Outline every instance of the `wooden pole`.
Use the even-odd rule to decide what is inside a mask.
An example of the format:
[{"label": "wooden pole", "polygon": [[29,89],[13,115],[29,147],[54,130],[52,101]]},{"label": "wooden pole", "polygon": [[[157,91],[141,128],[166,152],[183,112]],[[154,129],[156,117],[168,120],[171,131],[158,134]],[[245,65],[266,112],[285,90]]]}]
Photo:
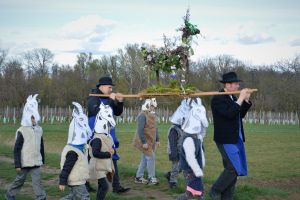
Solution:
[{"label": "wooden pole", "polygon": [[[198,92],[189,94],[171,93],[147,93],[129,94],[124,94],[120,95],[120,97],[127,98],[141,98],[158,97],[166,97],[170,96],[187,97],[209,96],[220,95],[227,95],[234,94],[238,94],[242,91],[228,92],[222,92],[212,91],[210,92]],[[105,94],[89,94],[89,96],[108,97],[111,95]],[[259,90],[257,89],[248,89],[248,91],[251,93],[256,92]]]}]

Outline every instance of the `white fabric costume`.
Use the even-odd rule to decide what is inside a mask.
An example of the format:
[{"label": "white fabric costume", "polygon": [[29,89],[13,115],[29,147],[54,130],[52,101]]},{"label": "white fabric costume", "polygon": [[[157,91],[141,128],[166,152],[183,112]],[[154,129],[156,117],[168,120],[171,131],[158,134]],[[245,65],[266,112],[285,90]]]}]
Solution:
[{"label": "white fabric costume", "polygon": [[[200,98],[196,98],[196,101],[192,101],[191,104],[191,109],[187,116],[186,120],[182,126],[182,130],[186,133],[191,134],[197,134],[198,139],[200,139],[202,144],[206,133],[206,130],[208,126],[208,121],[206,117],[206,110],[204,106],[203,106]],[[183,148],[185,152],[187,162],[197,177],[202,176],[203,176],[203,171],[199,165],[195,156],[195,145],[192,138],[188,137],[183,141]],[[202,163],[203,169],[205,165],[205,158],[204,153],[202,148],[201,147]]]},{"label": "white fabric costume", "polygon": [[36,122],[40,121],[40,116],[38,110],[38,103],[36,97],[39,95],[37,94],[33,95],[35,96],[29,95],[31,96],[28,96],[26,103],[24,106],[21,122],[21,125],[24,126],[32,126],[32,122],[31,119],[32,115],[34,117]]},{"label": "white fabric costume", "polygon": [[182,100],[182,101],[180,105],[173,114],[170,119],[171,123],[176,124],[181,126],[182,125],[183,125],[185,118],[186,120],[187,115],[189,112],[191,107],[190,106],[191,98],[186,99]]},{"label": "white fabric costume", "polygon": [[100,108],[99,111],[96,116],[94,129],[95,133],[104,134],[108,135],[111,138],[112,146],[114,145],[112,136],[111,136],[110,132],[111,128],[115,127],[117,125],[113,116],[113,112],[112,108],[108,105],[101,103],[99,107]]},{"label": "white fabric costume", "polygon": [[87,142],[91,137],[92,136],[92,132],[88,124],[88,119],[84,112],[82,107],[79,103],[75,102],[73,102],[71,103],[75,106],[74,107],[72,115],[73,118],[69,126],[69,128],[68,139],[67,144],[79,145],[86,144]]},{"label": "white fabric costume", "polygon": [[115,127],[116,125],[116,124],[115,120],[113,116],[113,112],[112,108],[108,105],[104,105],[102,102],[99,107],[100,108],[99,111],[96,116],[94,130],[97,133],[102,133],[109,134],[110,132],[111,127]]},{"label": "white fabric costume", "polygon": [[157,107],[157,103],[156,98],[152,98],[150,99],[146,99],[143,105],[142,106],[142,111],[149,111],[151,106],[153,106],[155,109]]}]

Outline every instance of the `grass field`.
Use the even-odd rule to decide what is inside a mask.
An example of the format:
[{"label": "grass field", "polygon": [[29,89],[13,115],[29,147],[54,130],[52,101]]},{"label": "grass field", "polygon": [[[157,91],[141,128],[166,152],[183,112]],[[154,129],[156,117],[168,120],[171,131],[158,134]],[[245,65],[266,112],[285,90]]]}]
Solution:
[{"label": "grass field", "polygon": [[[238,200],[267,199],[300,199],[300,130],[299,126],[271,125],[251,125],[245,124],[246,140],[246,145],[249,173],[248,177],[239,177],[235,197]],[[181,175],[179,179],[179,188],[170,190],[162,174],[171,168],[166,153],[167,135],[167,131],[170,125],[164,124],[159,125],[159,129],[161,142],[161,146],[156,153],[156,169],[160,184],[156,186],[134,185],[133,179],[140,157],[140,153],[132,147],[132,142],[135,131],[136,124],[119,124],[117,127],[117,134],[120,141],[120,147],[119,152],[121,159],[119,163],[121,179],[121,184],[133,188],[128,194],[120,196],[109,192],[106,199],[116,200],[135,199],[173,199],[180,193],[184,191],[185,185]],[[43,182],[47,193],[48,199],[58,199],[65,194],[58,191],[58,178],[60,154],[67,140],[68,124],[58,125],[43,125],[44,133],[44,140],[46,151],[46,165],[42,170]],[[0,193],[0,199],[3,199],[4,192],[9,183],[13,181],[15,174],[13,163],[13,149],[15,132],[18,127],[13,125],[0,125],[0,182],[1,186]],[[208,191],[211,185],[218,176],[222,170],[221,158],[213,141],[213,134],[212,126],[210,126],[205,140],[206,158],[206,165],[204,179],[206,192]],[[17,198],[21,200],[33,199],[30,179],[29,178]],[[92,199],[95,199],[95,194],[92,194]],[[209,199],[207,194],[205,199]]]}]

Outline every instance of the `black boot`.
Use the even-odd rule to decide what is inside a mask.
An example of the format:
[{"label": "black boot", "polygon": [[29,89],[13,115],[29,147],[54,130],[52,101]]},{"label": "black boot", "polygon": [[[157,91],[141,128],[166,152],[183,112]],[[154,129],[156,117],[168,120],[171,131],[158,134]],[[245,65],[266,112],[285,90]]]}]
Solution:
[{"label": "black boot", "polygon": [[121,186],[116,190],[117,189],[113,189],[113,192],[116,193],[121,194],[119,193],[124,193],[128,192],[131,188],[125,188]]}]

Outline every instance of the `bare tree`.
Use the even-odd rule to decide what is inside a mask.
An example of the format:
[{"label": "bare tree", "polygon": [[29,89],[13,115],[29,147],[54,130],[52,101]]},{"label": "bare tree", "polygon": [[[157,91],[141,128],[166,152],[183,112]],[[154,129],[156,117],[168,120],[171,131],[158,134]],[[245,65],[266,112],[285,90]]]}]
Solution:
[{"label": "bare tree", "polygon": [[0,74],[1,74],[4,67],[5,62],[7,55],[7,50],[1,49],[0,49]]},{"label": "bare tree", "polygon": [[0,101],[2,105],[0,106],[21,106],[24,100],[26,91],[26,83],[24,71],[21,66],[21,62],[17,60],[13,59],[6,62],[3,69],[3,81],[0,87]]},{"label": "bare tree", "polygon": [[88,76],[88,70],[89,66],[92,61],[92,53],[86,54],[88,53],[79,53],[81,54],[77,55],[77,61],[74,67],[76,71],[80,72],[81,75],[83,79],[87,80]]},{"label": "bare tree", "polygon": [[299,88],[300,82],[300,55],[296,55],[293,59],[288,60],[284,60],[275,64],[275,68],[279,70],[279,73],[281,73],[280,79],[281,85],[281,89],[280,87],[281,95],[278,97],[281,98],[281,102],[285,105],[285,109],[291,111],[297,112],[298,116],[300,116],[300,86]]},{"label": "bare tree", "polygon": [[26,52],[24,55],[25,65],[27,66],[28,72],[30,75],[35,74],[41,76],[46,76],[49,74],[49,70],[53,62],[53,59],[54,55],[50,50],[43,48],[38,48],[40,49],[35,49],[31,51]]},{"label": "bare tree", "polygon": [[131,93],[135,93],[138,92],[144,88],[147,87],[147,83],[148,83],[145,79],[147,73],[146,68],[143,68],[144,64],[144,62],[140,52],[139,46],[136,44],[132,45],[128,45],[125,47],[125,51],[121,50],[119,50],[119,58],[120,68],[122,72],[122,75],[126,84],[126,88],[128,88],[127,92]]}]

